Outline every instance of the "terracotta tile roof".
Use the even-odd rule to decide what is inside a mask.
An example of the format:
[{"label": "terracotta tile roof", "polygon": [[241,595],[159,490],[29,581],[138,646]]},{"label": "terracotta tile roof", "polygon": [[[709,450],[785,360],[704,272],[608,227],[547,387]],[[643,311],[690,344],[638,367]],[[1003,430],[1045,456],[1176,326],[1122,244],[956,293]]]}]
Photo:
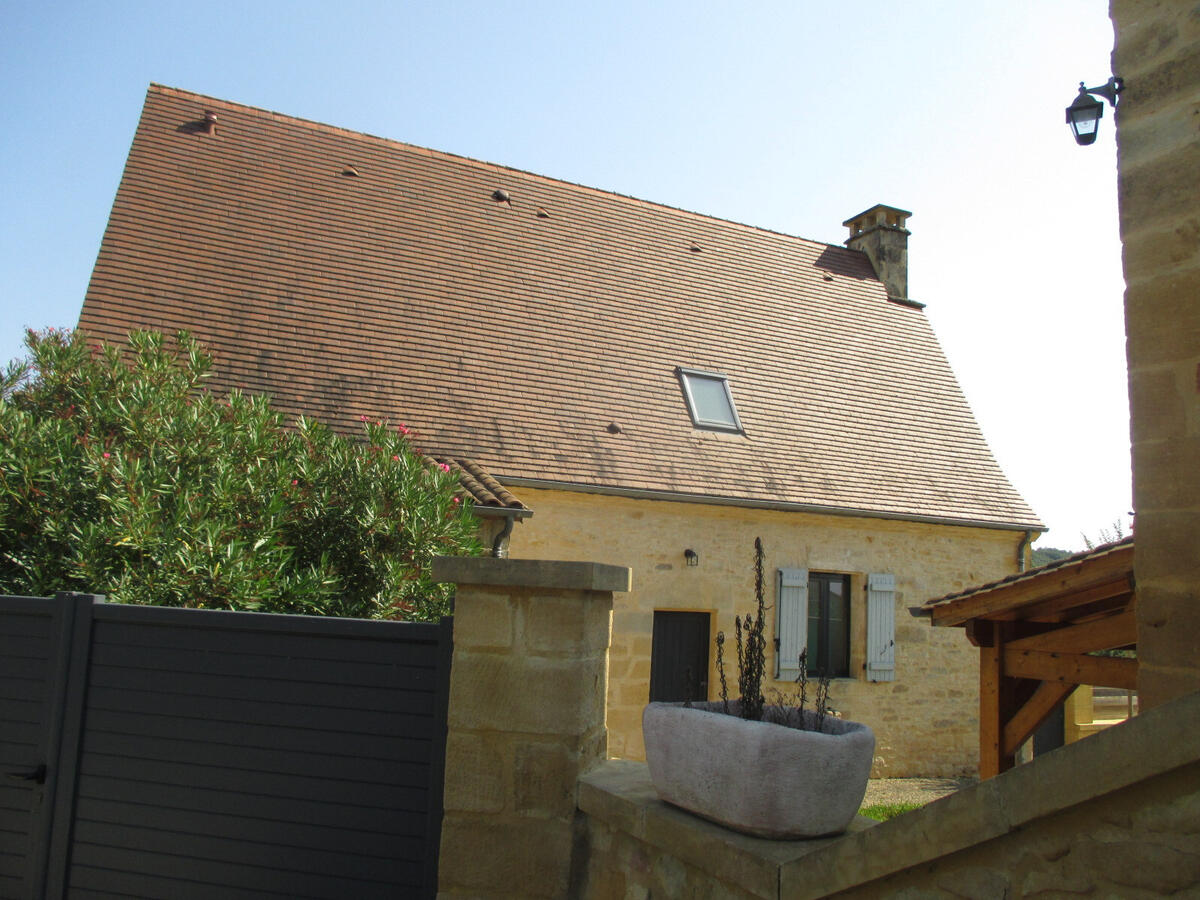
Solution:
[{"label": "terracotta tile roof", "polygon": [[497,510],[520,512],[529,512],[528,507],[482,468],[472,460],[447,457],[433,457],[434,461],[448,466],[453,474],[457,475],[462,488],[473,500],[478,511]]},{"label": "terracotta tile roof", "polygon": [[[1006,527],[1040,527],[1038,519],[998,469],[923,312],[890,301],[862,253],[159,86],[150,88],[86,298],[79,325],[102,338],[119,341],[129,328],[191,329],[217,354],[219,377],[248,390],[269,392],[283,411],[307,413],[351,432],[362,414],[410,423],[424,448],[445,458],[470,459],[509,485],[526,479],[579,486],[977,522]],[[702,431],[692,425],[675,372],[677,366],[728,375],[745,434]],[[207,110],[217,114],[215,135],[200,124]]]}]

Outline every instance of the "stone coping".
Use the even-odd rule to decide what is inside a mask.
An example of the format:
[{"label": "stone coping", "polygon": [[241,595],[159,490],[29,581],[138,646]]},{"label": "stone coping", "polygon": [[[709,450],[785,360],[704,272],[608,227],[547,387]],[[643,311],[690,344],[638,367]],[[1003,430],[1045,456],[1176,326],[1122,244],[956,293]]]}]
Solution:
[{"label": "stone coping", "polygon": [[[645,763],[623,760],[609,760],[579,779],[578,806],[583,812],[670,855],[716,879],[763,898],[778,898],[781,868],[843,840],[845,836],[805,840],[772,840],[739,834],[661,801],[653,786]],[[878,825],[872,820],[859,816],[850,824],[850,834]]]},{"label": "stone coping", "polygon": [[434,582],[451,582],[461,585],[495,586],[594,591],[627,592],[631,590],[632,570],[627,567],[588,562],[535,560],[487,557],[437,557],[433,560],[432,575]]},{"label": "stone coping", "polygon": [[1147,710],[1139,716],[887,822],[873,824],[859,816],[843,836],[806,841],[773,841],[741,836],[665,804],[657,798],[644,763],[611,760],[580,778],[579,809],[718,879],[763,897],[817,898],[879,879],[1004,835],[1034,821],[1182,767],[1200,761],[1200,691]]}]

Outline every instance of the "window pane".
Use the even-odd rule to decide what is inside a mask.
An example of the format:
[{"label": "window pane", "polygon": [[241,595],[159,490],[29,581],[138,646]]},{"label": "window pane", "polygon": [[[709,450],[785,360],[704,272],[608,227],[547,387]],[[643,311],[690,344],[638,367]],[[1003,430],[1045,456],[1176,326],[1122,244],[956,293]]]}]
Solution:
[{"label": "window pane", "polygon": [[828,609],[829,625],[828,629],[829,637],[829,670],[832,675],[849,675],[848,652],[849,623],[848,618],[848,593],[844,579],[839,579],[829,582],[829,600]]},{"label": "window pane", "polygon": [[688,381],[695,408],[696,419],[720,423],[733,427],[737,425],[729,399],[725,384],[722,380],[693,375],[688,375]]},{"label": "window pane", "polygon": [[824,672],[833,677],[849,676],[849,580],[847,576],[824,573],[810,573],[808,619],[808,670],[815,678]]},{"label": "window pane", "polygon": [[807,655],[806,659],[808,672],[814,674],[819,671],[820,661],[822,657],[822,639],[823,631],[821,619],[821,580],[810,577],[808,593],[809,600],[808,604]]}]

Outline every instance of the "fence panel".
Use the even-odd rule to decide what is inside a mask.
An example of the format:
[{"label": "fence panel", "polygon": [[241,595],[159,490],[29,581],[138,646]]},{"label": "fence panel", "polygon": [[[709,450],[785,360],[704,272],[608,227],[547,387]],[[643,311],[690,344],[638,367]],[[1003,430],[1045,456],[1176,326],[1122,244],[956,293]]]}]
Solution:
[{"label": "fence panel", "polygon": [[[436,889],[436,855],[439,842],[450,625],[394,623],[96,604],[88,608],[87,648],[75,648],[79,703],[65,729],[62,769],[74,786],[73,803],[57,805],[47,868],[48,896],[219,897],[359,897],[432,896]],[[36,642],[12,632],[13,640],[33,647]]]}]

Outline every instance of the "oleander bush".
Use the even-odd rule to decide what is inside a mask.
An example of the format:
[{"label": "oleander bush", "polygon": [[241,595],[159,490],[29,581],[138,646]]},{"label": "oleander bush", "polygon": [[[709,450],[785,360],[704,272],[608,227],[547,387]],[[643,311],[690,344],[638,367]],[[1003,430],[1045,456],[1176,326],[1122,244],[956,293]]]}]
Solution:
[{"label": "oleander bush", "polygon": [[27,333],[28,357],[0,375],[0,593],[41,596],[61,590],[103,593],[112,602],[358,617],[433,620],[448,612],[450,586],[430,582],[430,562],[435,555],[478,555],[477,524],[451,473],[424,457],[410,444],[407,428],[364,419],[362,440],[350,440],[305,417],[288,428],[265,396],[212,392],[205,386],[214,360],[189,334],[130,333],[127,346],[90,346],[83,332],[51,331]]}]

